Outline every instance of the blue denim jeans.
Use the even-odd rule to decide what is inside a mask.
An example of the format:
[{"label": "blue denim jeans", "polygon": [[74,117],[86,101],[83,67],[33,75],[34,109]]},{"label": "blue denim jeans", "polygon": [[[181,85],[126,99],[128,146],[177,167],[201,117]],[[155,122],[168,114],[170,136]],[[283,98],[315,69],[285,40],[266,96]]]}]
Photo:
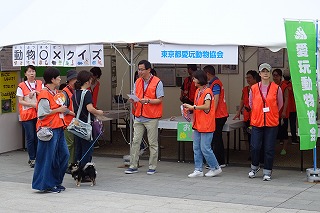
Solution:
[{"label": "blue denim jeans", "polygon": [[27,146],[27,149],[29,157],[30,160],[34,160],[36,159],[37,147],[37,141],[38,139],[36,135],[36,126],[37,118],[34,119],[26,121],[22,121],[22,125],[24,129],[25,133],[25,137]]},{"label": "blue denim jeans", "polygon": [[87,164],[85,163],[91,162],[94,148],[92,145],[92,142],[81,138],[75,135],[75,158],[76,162],[80,160],[79,167],[83,167]]},{"label": "blue denim jeans", "polygon": [[202,171],[203,163],[203,156],[211,169],[214,170],[219,168],[219,165],[211,147],[212,138],[214,133],[201,133],[196,130],[194,130],[193,139],[194,163],[195,161],[195,170],[200,171]]},{"label": "blue denim jeans", "polygon": [[54,135],[50,141],[45,141],[38,140],[37,158],[34,170],[32,185],[32,189],[43,190],[49,189],[62,184],[66,169],[68,165],[69,153],[67,145],[65,140],[63,128],[57,128],[52,130]]},{"label": "blue denim jeans", "polygon": [[259,166],[260,156],[260,151],[262,147],[262,143],[264,146],[264,168],[263,173],[267,175],[271,175],[272,170],[273,166],[275,152],[276,136],[277,138],[278,127],[257,127],[253,126],[252,128],[251,137],[251,157],[252,161],[251,168],[256,170]]}]

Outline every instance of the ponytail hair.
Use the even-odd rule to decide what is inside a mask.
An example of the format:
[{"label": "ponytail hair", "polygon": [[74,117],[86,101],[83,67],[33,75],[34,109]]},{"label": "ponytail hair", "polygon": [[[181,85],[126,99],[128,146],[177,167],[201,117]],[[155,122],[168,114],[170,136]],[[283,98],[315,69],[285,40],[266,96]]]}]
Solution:
[{"label": "ponytail hair", "polygon": [[74,85],[75,89],[79,90],[80,88],[81,90],[81,86],[82,86],[92,78],[93,76],[91,72],[84,70],[83,70],[79,72],[77,76],[77,80]]}]

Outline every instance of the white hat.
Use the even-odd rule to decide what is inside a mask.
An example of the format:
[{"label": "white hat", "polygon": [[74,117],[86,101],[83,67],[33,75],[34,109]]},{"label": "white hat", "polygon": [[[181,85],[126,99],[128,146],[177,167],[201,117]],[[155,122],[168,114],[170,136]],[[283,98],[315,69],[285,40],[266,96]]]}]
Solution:
[{"label": "white hat", "polygon": [[268,63],[264,63],[260,65],[259,68],[259,72],[260,72],[264,69],[266,69],[270,72],[272,68]]}]

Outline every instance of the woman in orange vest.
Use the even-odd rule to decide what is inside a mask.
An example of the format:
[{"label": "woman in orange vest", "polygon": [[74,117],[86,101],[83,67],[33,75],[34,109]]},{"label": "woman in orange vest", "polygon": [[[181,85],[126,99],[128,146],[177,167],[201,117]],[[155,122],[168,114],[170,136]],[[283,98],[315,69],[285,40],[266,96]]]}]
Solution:
[{"label": "woman in orange vest", "polygon": [[45,71],[43,75],[45,82],[45,86],[38,95],[37,110],[37,115],[38,119],[36,128],[47,127],[51,128],[53,135],[49,141],[38,140],[37,159],[34,171],[32,184],[32,188],[44,192],[58,193],[66,189],[62,185],[64,175],[68,165],[69,153],[64,134],[64,129],[65,125],[64,120],[64,116],[70,112],[61,100],[61,94],[55,89],[59,85],[61,80],[60,75],[60,71],[57,69],[49,66]]},{"label": "woman in orange vest", "polygon": [[207,76],[205,71],[199,70],[193,73],[193,81],[195,85],[198,89],[196,91],[194,102],[195,105],[183,104],[184,107],[193,112],[193,127],[194,131],[193,136],[193,146],[194,156],[195,168],[194,172],[188,175],[189,178],[203,176],[203,156],[208,164],[210,170],[204,175],[207,177],[212,177],[217,175],[221,173],[222,171],[216,158],[211,147],[211,144],[215,129],[215,112],[214,97],[211,89],[207,87]]},{"label": "woman in orange vest", "polygon": [[183,83],[181,87],[180,101],[183,103],[187,103],[191,105],[195,104],[193,103],[196,89],[197,89],[194,84],[193,79],[193,71],[194,73],[197,69],[197,65],[195,64],[188,64],[187,67],[187,69],[189,76],[185,78]]},{"label": "woman in orange vest", "polygon": [[261,82],[253,85],[249,94],[249,103],[251,110],[251,118],[250,123],[252,127],[251,136],[251,170],[248,174],[249,178],[254,178],[260,169],[260,155],[263,144],[264,152],[263,150],[264,158],[263,180],[267,181],[271,180],[271,176],[273,165],[275,150],[276,137],[277,135],[279,120],[279,112],[283,105],[283,100],[281,88],[273,82],[270,82],[271,73],[271,65],[264,63],[259,66],[259,74],[261,77]]},{"label": "woman in orange vest", "polygon": [[40,92],[43,86],[42,81],[35,79],[36,75],[36,68],[32,65],[28,65],[25,69],[25,81],[20,83],[18,86],[16,95],[17,95],[19,102],[19,112],[20,120],[24,129],[27,148],[29,159],[28,163],[32,169],[35,164],[37,148],[36,125],[37,119],[36,103],[37,101],[36,97]]}]

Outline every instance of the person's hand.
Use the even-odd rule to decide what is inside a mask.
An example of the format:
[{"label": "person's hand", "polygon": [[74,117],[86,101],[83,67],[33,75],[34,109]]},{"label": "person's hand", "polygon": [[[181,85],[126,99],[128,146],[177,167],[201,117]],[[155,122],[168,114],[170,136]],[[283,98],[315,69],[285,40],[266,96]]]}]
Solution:
[{"label": "person's hand", "polygon": [[141,101],[138,101],[142,104],[148,104],[149,100],[150,99],[143,99],[145,98],[139,100]]},{"label": "person's hand", "polygon": [[29,97],[31,100],[36,93],[35,91],[31,91],[29,94]]},{"label": "person's hand", "polygon": [[58,112],[63,113],[67,111],[69,109],[64,105],[62,105],[62,106],[58,108]]},{"label": "person's hand", "polygon": [[134,103],[134,100],[130,98],[129,101],[130,103]]},{"label": "person's hand", "polygon": [[235,116],[234,116],[233,120],[240,119],[240,112],[239,110]]},{"label": "person's hand", "polygon": [[101,110],[97,110],[97,115],[103,115],[103,111]]},{"label": "person's hand", "polygon": [[189,104],[185,104],[187,103],[183,104],[183,107],[189,110],[193,110],[193,106]]},{"label": "person's hand", "polygon": [[286,118],[286,113],[283,111],[281,115],[281,118]]}]

